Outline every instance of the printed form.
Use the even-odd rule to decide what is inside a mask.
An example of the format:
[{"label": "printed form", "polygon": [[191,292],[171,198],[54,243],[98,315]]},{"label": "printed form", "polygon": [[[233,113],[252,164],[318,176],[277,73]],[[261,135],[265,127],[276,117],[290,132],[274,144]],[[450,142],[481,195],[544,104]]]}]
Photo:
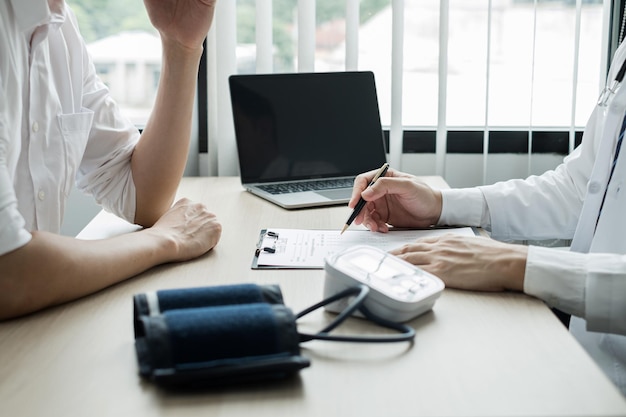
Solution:
[{"label": "printed form", "polygon": [[318,230],[269,228],[261,231],[252,268],[299,268],[322,269],[324,265],[324,259],[352,246],[359,245],[369,245],[388,251],[421,238],[432,236],[438,236],[450,233],[468,236],[477,236],[471,227],[462,227],[460,228],[441,228],[414,230],[392,230],[387,233],[372,232],[367,230],[349,230],[340,235],[340,230]]}]

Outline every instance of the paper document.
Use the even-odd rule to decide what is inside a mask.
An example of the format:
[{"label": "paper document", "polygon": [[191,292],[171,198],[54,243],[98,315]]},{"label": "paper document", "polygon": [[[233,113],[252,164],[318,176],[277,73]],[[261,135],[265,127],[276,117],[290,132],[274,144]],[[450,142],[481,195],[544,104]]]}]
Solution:
[{"label": "paper document", "polygon": [[270,268],[299,268],[322,269],[324,265],[324,259],[349,247],[356,245],[369,245],[388,251],[424,237],[435,236],[451,233],[469,236],[475,236],[473,229],[469,227],[461,228],[432,229],[422,230],[400,230],[381,233],[364,230],[349,230],[340,235],[340,230],[324,230],[284,229],[274,228],[261,230],[256,252],[252,264],[253,269]]}]

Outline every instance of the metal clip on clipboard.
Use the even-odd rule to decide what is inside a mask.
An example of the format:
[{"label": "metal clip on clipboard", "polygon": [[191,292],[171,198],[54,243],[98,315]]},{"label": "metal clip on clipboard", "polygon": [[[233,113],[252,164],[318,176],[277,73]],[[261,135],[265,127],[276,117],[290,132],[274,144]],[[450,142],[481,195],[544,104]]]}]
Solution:
[{"label": "metal clip on clipboard", "polygon": [[[258,242],[257,243],[257,247],[255,255],[257,257],[261,252],[276,253],[276,242],[279,238],[279,234],[275,232],[264,229],[260,233]],[[271,246],[264,245],[265,237],[271,237],[274,241]]]},{"label": "metal clip on clipboard", "polygon": [[260,232],[252,262],[251,269],[276,269],[279,267],[261,267],[258,263],[260,253],[267,253],[271,254],[275,253],[277,249],[276,245],[278,241],[279,237],[279,233],[266,229],[262,229]]}]

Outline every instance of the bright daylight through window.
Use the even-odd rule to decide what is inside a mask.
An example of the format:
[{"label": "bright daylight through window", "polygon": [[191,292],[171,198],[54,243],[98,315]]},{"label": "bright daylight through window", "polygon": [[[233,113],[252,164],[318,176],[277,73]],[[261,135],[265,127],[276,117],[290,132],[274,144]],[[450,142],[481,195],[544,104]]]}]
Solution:
[{"label": "bright daylight through window", "polygon": [[[534,126],[570,126],[574,109],[574,126],[583,126],[597,96],[601,79],[601,55],[603,32],[603,7],[600,0],[584,0],[578,17],[575,0],[450,0],[448,14],[447,124],[452,127],[493,126],[513,127]],[[119,0],[68,0],[76,14],[98,72],[126,113],[139,125],[145,123],[155,94],[160,68],[160,42],[149,22],[142,2]],[[432,127],[437,125],[438,81],[440,77],[440,0],[409,0],[404,2],[403,124],[408,127]],[[391,118],[391,54],[392,18],[391,0],[361,0],[359,8],[360,21],[358,51],[358,69],[375,71],[383,124],[389,125]],[[316,4],[315,71],[341,71],[345,69],[346,1],[318,0]],[[297,71],[298,0],[273,0],[272,39],[274,47],[273,72]],[[255,30],[256,0],[237,0],[237,64],[239,73],[255,72]],[[578,41],[576,37],[577,23],[581,26]]]}]

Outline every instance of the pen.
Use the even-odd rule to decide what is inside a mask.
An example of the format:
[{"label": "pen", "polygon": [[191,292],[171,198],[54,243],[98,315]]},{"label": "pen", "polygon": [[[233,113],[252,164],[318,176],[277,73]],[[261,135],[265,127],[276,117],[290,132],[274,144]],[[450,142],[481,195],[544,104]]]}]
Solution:
[{"label": "pen", "polygon": [[[365,205],[366,201],[361,197],[354,209],[352,213],[349,217],[340,234],[343,234],[345,231],[351,224],[358,215]],[[384,163],[373,178],[369,184],[368,188],[372,186],[379,178],[385,175],[389,167],[389,163]]]}]

